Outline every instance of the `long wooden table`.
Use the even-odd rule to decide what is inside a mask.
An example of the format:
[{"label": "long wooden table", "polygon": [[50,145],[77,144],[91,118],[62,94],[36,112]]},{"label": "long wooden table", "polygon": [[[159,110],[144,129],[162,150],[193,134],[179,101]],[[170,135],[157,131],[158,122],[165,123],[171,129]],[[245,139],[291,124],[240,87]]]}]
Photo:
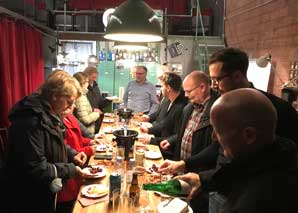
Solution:
[{"label": "long wooden table", "polygon": [[[103,212],[115,212],[109,201],[102,202],[83,207],[79,201],[82,196],[80,192],[77,198],[73,211],[75,213],[80,213]],[[84,186],[92,184],[103,184],[109,187],[109,178],[110,174],[113,170],[113,166],[111,161],[105,160],[98,160],[94,159],[94,155],[90,157],[89,164],[98,164],[105,165],[106,172],[106,176],[98,179],[87,179],[83,180],[83,184],[81,190]],[[152,192],[148,192],[150,204],[150,212],[157,212],[157,206],[161,201],[161,197]],[[153,164],[159,165],[163,162],[163,158],[153,160],[145,158],[145,167]],[[138,180],[140,186],[149,179],[149,175],[146,172],[141,175],[138,175]],[[123,186],[121,190],[121,195],[123,196],[129,193],[129,189],[125,188],[128,186],[126,184],[122,184]],[[120,212],[126,213],[131,212],[137,212],[139,209],[128,210],[126,205],[122,207]],[[160,152],[159,147],[154,145],[147,145],[148,150],[156,151]],[[103,123],[102,128],[109,127],[115,128],[116,123]],[[113,135],[111,134],[106,134],[105,140],[109,143],[112,141]],[[130,126],[129,129],[139,130],[139,128],[135,126]],[[124,161],[124,174],[126,174],[126,166]],[[137,140],[134,144],[138,144]],[[135,123],[134,121],[130,123]]]}]

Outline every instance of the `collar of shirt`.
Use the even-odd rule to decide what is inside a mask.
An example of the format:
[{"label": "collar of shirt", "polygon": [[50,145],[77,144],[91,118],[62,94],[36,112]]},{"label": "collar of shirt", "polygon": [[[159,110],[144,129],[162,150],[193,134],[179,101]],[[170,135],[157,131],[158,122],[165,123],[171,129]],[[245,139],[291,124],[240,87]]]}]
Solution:
[{"label": "collar of shirt", "polygon": [[197,103],[193,103],[193,106],[195,110],[203,111],[202,110],[204,109],[208,102],[211,96],[209,95],[210,96],[206,97],[204,101],[202,101],[204,102],[199,104]]}]

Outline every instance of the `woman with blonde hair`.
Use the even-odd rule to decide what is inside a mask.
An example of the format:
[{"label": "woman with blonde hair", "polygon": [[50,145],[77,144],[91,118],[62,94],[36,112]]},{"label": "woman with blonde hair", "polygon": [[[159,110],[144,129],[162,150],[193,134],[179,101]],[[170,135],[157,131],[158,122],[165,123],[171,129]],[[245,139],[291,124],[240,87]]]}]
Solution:
[{"label": "woman with blonde hair", "polygon": [[[40,88],[40,93],[34,93],[22,99],[11,109],[9,117],[11,124],[9,131],[9,145],[7,158],[6,173],[8,176],[8,183],[5,185],[9,186],[6,195],[8,202],[4,203],[9,205],[10,210],[7,212],[55,212],[55,195],[61,188],[60,179],[64,184],[67,179],[77,176],[82,177],[88,176],[79,168],[87,161],[87,156],[82,152],[79,153],[67,145],[64,144],[63,137],[65,129],[61,119],[61,113],[71,107],[76,99],[81,95],[81,89],[76,79],[62,71],[59,75],[54,74],[48,78]],[[18,205],[14,204],[16,192],[21,199],[18,200]],[[35,205],[27,205],[33,201]]]},{"label": "woman with blonde hair", "polygon": [[83,72],[78,72],[74,74],[74,78],[76,78],[80,84],[82,89],[82,93],[81,97],[76,100],[75,105],[75,109],[74,114],[81,123],[86,126],[86,127],[90,132],[94,134],[96,129],[95,124],[96,120],[100,117],[101,111],[93,110],[91,105],[86,95],[88,91],[87,86],[88,88],[88,75]]}]

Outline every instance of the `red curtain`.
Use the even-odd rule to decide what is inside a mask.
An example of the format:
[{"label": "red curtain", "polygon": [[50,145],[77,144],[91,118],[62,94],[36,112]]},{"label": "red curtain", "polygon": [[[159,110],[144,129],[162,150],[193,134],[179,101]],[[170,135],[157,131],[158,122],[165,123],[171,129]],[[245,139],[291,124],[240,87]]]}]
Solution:
[{"label": "red curtain", "polygon": [[16,102],[36,89],[44,80],[44,68],[42,52],[42,34],[26,24],[9,19],[4,17],[0,18],[0,92],[0,126],[8,127],[9,123],[8,119],[8,115],[11,108]]},{"label": "red curtain", "polygon": [[[85,1],[79,0],[69,0],[68,3],[68,9],[73,10],[71,9],[86,10],[95,10],[93,9],[103,10],[111,7],[115,7],[120,5],[121,3],[125,1],[126,0],[83,0]],[[162,9],[166,8],[168,9],[168,13],[173,14],[185,14],[189,13],[188,8],[187,10],[189,3],[190,5],[190,0],[144,0],[144,2],[145,2],[154,9]]]}]

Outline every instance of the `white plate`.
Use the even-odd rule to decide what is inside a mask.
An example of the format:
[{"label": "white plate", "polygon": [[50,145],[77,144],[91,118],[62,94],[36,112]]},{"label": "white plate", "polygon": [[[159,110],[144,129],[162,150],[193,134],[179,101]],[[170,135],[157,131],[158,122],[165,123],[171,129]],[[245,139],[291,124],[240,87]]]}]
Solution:
[{"label": "white plate", "polygon": [[[169,202],[168,200],[165,200],[161,202],[157,207],[157,209],[158,213],[168,213],[168,212],[167,210],[163,210],[164,207],[162,206]],[[192,208],[188,205],[188,213],[193,213],[193,212]],[[171,211],[171,213],[180,213],[177,211],[178,212],[174,211]],[[169,205],[171,205],[170,203]]]},{"label": "white plate", "polygon": [[112,134],[114,130],[113,128],[109,127],[105,127],[103,130],[104,133],[108,134]]},{"label": "white plate", "polygon": [[101,145],[97,145],[96,150],[98,152],[103,152],[107,150],[107,146],[104,144],[99,144]]},{"label": "white plate", "polygon": [[149,159],[158,159],[162,157],[162,156],[159,152],[153,151],[148,151],[145,153],[145,157]]},{"label": "white plate", "polygon": [[104,113],[104,116],[108,117],[112,117],[115,116],[111,113]]},{"label": "white plate", "polygon": [[166,198],[170,198],[171,196],[157,191],[154,191],[154,193],[161,197]]},{"label": "white plate", "polygon": [[[82,194],[83,195],[90,198],[96,198],[104,196],[108,194],[108,187],[106,185],[98,184],[94,184],[86,186],[84,188],[83,187],[81,192]],[[93,189],[95,192],[92,193]],[[98,189],[98,193],[96,192]]]},{"label": "white plate", "polygon": [[106,176],[106,172],[104,168],[101,167],[102,171],[100,172],[99,172],[92,174],[90,171],[91,168],[89,167],[87,167],[81,170],[84,170],[82,171],[89,175],[93,175],[89,178],[100,178]]},{"label": "white plate", "polygon": [[103,122],[106,123],[114,123],[114,119],[103,119]]}]

